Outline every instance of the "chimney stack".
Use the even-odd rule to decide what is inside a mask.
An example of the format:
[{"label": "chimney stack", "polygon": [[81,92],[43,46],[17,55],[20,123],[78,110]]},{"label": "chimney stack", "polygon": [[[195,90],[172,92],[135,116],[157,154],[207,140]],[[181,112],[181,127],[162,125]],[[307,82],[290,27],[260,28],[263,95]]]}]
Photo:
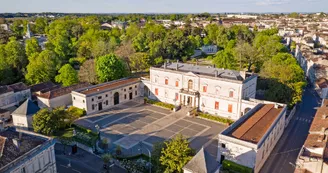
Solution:
[{"label": "chimney stack", "polygon": [[168,68],[167,67],[167,62],[164,62],[164,69]]},{"label": "chimney stack", "polygon": [[215,70],[215,77],[218,77],[218,72],[219,71]]},{"label": "chimney stack", "polygon": [[179,66],[179,60],[177,60],[176,66],[176,70],[178,70]]}]

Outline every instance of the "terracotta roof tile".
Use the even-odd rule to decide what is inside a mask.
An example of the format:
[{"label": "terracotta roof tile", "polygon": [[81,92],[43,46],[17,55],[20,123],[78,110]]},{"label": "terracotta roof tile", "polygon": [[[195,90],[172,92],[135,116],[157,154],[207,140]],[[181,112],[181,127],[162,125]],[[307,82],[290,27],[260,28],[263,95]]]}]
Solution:
[{"label": "terracotta roof tile", "polygon": [[58,86],[55,86],[54,89],[48,91],[47,89],[42,91],[38,95],[38,97],[49,99],[55,98],[61,96],[68,94],[75,90],[89,86],[91,84],[85,83],[80,83],[78,84],[66,87],[62,87],[58,88]]}]

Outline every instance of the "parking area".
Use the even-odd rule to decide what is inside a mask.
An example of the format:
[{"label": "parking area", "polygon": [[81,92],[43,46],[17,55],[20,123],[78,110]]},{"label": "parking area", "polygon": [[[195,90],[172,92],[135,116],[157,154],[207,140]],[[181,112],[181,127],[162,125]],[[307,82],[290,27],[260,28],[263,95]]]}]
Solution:
[{"label": "parking area", "polygon": [[140,144],[141,144],[150,149],[156,143],[165,141],[175,137],[176,135],[181,134],[189,140],[192,148],[198,150],[205,145],[210,149],[214,155],[217,150],[217,143],[213,142],[215,138],[226,126],[218,123],[197,118],[187,117],[185,112],[182,111],[174,112],[152,105],[146,105],[131,101],[101,113],[83,118],[75,122],[78,124],[94,130],[97,124],[100,128],[101,136],[107,138],[112,146],[120,145],[124,151],[130,154],[140,151]]}]

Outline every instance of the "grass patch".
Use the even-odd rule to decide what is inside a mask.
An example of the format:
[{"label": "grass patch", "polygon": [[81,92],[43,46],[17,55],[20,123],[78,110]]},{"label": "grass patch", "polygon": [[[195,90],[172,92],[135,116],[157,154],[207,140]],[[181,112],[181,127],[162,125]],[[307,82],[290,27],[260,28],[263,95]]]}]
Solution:
[{"label": "grass patch", "polygon": [[146,98],[144,98],[144,99],[146,103],[155,105],[165,108],[172,110],[176,107],[175,106],[171,104],[165,103],[159,101],[153,100]]},{"label": "grass patch", "polygon": [[[90,130],[80,126],[72,124],[73,127],[72,128],[68,128],[57,132],[54,137],[56,138],[60,138],[69,139],[73,141],[78,142],[87,146],[92,147],[94,146],[98,138],[98,134]],[[77,135],[73,136],[73,131],[75,129],[76,134]]]},{"label": "grass patch", "polygon": [[222,167],[224,171],[228,171],[230,173],[252,173],[253,171],[254,170],[250,168],[236,163],[228,160],[224,160],[222,164]]},{"label": "grass patch", "polygon": [[234,121],[230,119],[217,116],[215,116],[213,115],[200,112],[198,114],[199,118],[200,117],[211,120],[227,124],[232,125],[230,124],[234,123]]}]

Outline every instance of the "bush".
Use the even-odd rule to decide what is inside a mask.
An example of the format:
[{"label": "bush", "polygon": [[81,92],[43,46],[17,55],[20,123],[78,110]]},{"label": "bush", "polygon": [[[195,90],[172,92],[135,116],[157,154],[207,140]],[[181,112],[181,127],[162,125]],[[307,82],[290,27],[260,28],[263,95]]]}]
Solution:
[{"label": "bush", "polygon": [[211,120],[216,121],[223,123],[229,124],[229,125],[233,123],[234,123],[234,121],[230,119],[221,117],[220,116],[216,116],[208,114],[203,113],[199,112],[201,113],[198,113],[198,117],[199,116],[203,118]]},{"label": "bush", "polygon": [[165,103],[159,101],[153,100],[146,98],[144,99],[146,103],[156,105],[162,107],[167,108],[171,110],[175,108],[175,106],[171,104]]},{"label": "bush", "polygon": [[226,170],[230,172],[241,173],[252,173],[253,171],[253,169],[247,167],[242,165],[240,165],[234,162],[228,160],[224,160],[222,164],[223,171],[224,170]]}]

